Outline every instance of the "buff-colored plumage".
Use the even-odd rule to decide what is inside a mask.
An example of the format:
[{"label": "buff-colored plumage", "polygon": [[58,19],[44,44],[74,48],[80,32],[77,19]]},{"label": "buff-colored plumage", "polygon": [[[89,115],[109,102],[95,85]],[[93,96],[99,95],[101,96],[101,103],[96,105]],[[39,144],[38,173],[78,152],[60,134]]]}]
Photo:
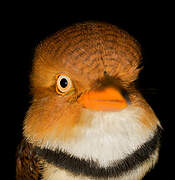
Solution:
[{"label": "buff-colored plumage", "polygon": [[[138,132],[133,132],[137,138],[138,133],[138,141],[144,142],[152,136],[160,124],[157,118],[151,108],[146,102],[139,92],[135,87],[134,82],[138,77],[142,57],[140,47],[137,41],[126,32],[115,26],[105,23],[86,22],[86,23],[76,24],[62,30],[49,37],[38,45],[33,62],[33,69],[30,77],[31,81],[31,91],[33,95],[32,104],[27,113],[24,122],[24,141],[22,150],[18,153],[17,164],[17,180],[24,179],[24,174],[28,174],[30,167],[34,175],[34,179],[39,179],[39,175],[44,180],[54,180],[59,179],[63,180],[76,179],[99,179],[96,177],[86,177],[83,173],[77,176],[44,160],[37,154],[33,154],[33,159],[29,159],[29,163],[34,159],[35,167],[28,163],[29,167],[27,165],[21,166],[26,159],[25,157],[31,157],[32,148],[36,146],[42,148],[47,148],[53,151],[60,147],[67,152],[70,149],[73,149],[69,153],[78,157],[79,155],[84,158],[90,156],[93,160],[93,156],[97,158],[101,157],[96,151],[99,147],[95,149],[91,148],[92,153],[88,149],[85,157],[86,150],[81,150],[85,152],[76,151],[76,145],[81,142],[87,144],[91,144],[92,139],[85,141],[87,135],[88,129],[93,129],[96,115],[98,117],[100,111],[88,110],[77,100],[86,93],[90,91],[98,89],[100,87],[114,86],[127,92],[130,102],[125,109],[118,112],[114,115],[109,111],[110,117],[118,117],[117,121],[110,120],[121,132],[113,132],[109,124],[109,129],[103,130],[105,135],[102,134],[103,138],[108,135],[112,138],[114,136],[109,133],[116,133],[115,138],[118,137],[117,133],[121,135],[121,139],[131,138],[124,135],[131,132],[123,129],[123,125],[120,124],[120,117],[124,122],[124,118],[128,113],[129,118],[134,115],[136,123],[133,123],[133,130],[138,126]],[[137,170],[126,173],[119,177],[112,177],[108,179],[134,180],[140,180],[150,168],[154,165],[157,160],[158,154],[158,148]],[[72,93],[64,96],[58,94],[55,89],[56,85],[56,78],[58,73],[64,73],[71,79],[74,89]],[[111,157],[109,152],[109,160],[108,156],[102,160],[98,160],[106,165]],[[108,149],[113,153],[112,147],[105,147],[105,143],[102,142],[101,148]],[[120,142],[126,150],[125,146],[131,147],[130,145]],[[132,148],[136,150],[140,146],[133,145]],[[118,157],[117,153],[117,149],[115,149],[114,157]],[[103,114],[108,119],[108,111]],[[99,122],[99,129],[103,127],[100,121]],[[32,179],[29,174],[25,179]],[[127,125],[132,129],[132,124]],[[98,131],[98,125],[94,132]],[[122,138],[121,131],[124,134]],[[102,139],[99,136],[99,141]],[[69,149],[69,144],[72,146]]]}]

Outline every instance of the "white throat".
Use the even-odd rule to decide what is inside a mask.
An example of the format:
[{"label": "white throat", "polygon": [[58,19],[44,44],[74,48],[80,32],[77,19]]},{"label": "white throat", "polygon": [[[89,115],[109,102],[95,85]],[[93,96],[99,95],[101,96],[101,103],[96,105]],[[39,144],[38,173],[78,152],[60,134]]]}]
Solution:
[{"label": "white throat", "polygon": [[143,109],[136,107],[128,106],[127,108],[119,112],[108,112],[92,111],[85,109],[82,116],[85,114],[93,117],[92,121],[90,126],[77,129],[83,135],[69,142],[64,142],[57,139],[51,146],[49,142],[48,148],[54,149],[59,147],[64,151],[68,152],[68,153],[80,158],[97,160],[100,165],[104,167],[109,166],[113,161],[120,160],[124,158],[129,154],[133,153],[137,149],[144,143],[150,139],[154,134],[153,130],[149,129],[143,125],[140,120],[144,112],[145,113]]}]

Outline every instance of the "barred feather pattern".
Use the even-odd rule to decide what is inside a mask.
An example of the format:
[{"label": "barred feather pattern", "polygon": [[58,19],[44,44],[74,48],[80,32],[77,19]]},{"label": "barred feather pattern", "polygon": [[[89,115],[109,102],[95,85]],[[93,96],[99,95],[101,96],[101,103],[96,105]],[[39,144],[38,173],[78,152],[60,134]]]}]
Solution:
[{"label": "barred feather pattern", "polygon": [[43,165],[43,161],[39,159],[39,158],[36,153],[32,151],[32,145],[28,143],[23,139],[20,144],[19,144],[17,148],[17,152],[16,157],[17,155],[16,164],[16,180],[40,180],[41,178],[41,173]]}]

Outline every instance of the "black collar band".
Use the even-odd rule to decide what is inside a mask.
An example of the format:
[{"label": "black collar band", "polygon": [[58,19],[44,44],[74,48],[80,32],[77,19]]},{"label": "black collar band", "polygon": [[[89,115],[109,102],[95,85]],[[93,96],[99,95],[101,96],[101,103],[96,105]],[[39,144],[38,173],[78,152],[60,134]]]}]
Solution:
[{"label": "black collar band", "polygon": [[75,175],[82,175],[89,176],[95,178],[103,178],[114,177],[118,177],[122,175],[127,172],[137,168],[139,166],[145,161],[150,158],[151,155],[158,149],[161,130],[159,126],[156,131],[154,136],[149,140],[143,144],[134,152],[123,159],[115,161],[111,166],[104,168],[105,167],[100,167],[98,163],[92,160],[87,160],[81,159],[70,154],[66,152],[64,152],[58,149],[57,151],[53,151],[48,149],[43,149],[39,147],[35,147],[34,150],[38,155],[49,163],[53,164],[59,168],[64,169],[74,174]]}]

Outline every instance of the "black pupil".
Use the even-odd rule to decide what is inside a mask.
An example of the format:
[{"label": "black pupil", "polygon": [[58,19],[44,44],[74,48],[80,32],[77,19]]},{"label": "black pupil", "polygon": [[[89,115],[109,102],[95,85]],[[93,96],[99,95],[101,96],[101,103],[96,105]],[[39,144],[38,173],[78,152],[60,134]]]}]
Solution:
[{"label": "black pupil", "polygon": [[68,84],[68,82],[64,77],[62,80],[61,78],[60,84],[62,88],[66,88]]}]

